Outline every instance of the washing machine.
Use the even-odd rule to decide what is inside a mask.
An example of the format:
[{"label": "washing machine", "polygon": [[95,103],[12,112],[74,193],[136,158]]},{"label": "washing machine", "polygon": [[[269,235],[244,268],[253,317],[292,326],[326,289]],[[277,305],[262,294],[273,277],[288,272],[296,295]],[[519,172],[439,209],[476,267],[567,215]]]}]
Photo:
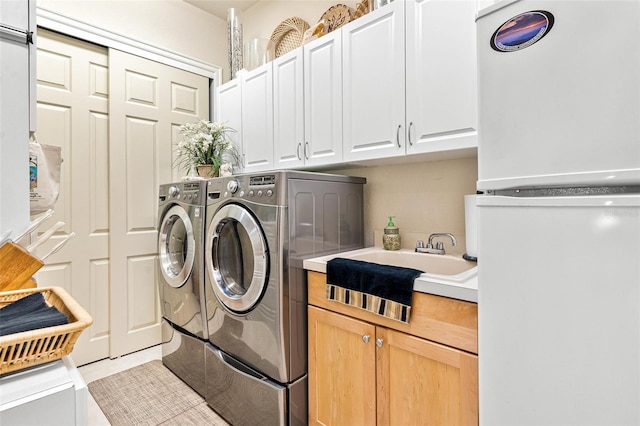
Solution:
[{"label": "washing machine", "polygon": [[261,424],[280,425],[307,425],[307,285],[302,263],[305,258],[360,248],[363,244],[363,178],[295,171],[277,171],[260,174],[247,174],[208,181],[205,250],[205,295],[209,345],[205,349],[207,403],[230,423],[236,426]]},{"label": "washing machine", "polygon": [[204,359],[204,341],[208,339],[208,334],[204,306],[204,223],[206,207],[206,181],[188,181],[161,185],[159,189],[158,218],[158,288],[162,313],[162,359],[164,364],[186,383],[203,396],[205,392]]}]

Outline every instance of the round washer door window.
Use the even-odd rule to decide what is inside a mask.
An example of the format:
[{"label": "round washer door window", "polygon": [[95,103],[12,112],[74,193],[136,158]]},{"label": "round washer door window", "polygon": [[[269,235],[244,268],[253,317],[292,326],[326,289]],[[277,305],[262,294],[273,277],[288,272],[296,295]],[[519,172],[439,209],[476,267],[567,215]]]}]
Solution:
[{"label": "round washer door window", "polygon": [[159,260],[162,274],[166,282],[171,286],[177,288],[183,285],[189,277],[193,268],[195,255],[195,243],[192,223],[186,211],[178,205],[175,205],[167,211],[162,221],[159,232]]},{"label": "round washer door window", "polygon": [[226,308],[237,313],[244,313],[254,308],[264,292],[268,279],[269,254],[261,227],[251,213],[241,206],[236,204],[229,204],[222,207],[212,218],[207,234],[205,254],[207,269],[215,295]]}]

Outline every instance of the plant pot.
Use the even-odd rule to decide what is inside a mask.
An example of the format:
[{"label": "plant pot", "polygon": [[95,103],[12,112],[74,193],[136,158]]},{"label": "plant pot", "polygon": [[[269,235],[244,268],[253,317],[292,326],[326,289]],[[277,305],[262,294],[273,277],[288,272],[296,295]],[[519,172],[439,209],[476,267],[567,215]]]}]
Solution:
[{"label": "plant pot", "polygon": [[197,168],[198,176],[206,178],[218,177],[218,171],[214,169],[214,165],[198,165]]}]

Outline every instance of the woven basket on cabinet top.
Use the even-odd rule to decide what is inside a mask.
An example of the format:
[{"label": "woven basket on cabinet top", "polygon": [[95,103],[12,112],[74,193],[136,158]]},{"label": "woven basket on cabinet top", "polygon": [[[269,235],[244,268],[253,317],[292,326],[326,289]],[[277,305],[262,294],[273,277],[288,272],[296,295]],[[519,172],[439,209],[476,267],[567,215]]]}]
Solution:
[{"label": "woven basket on cabinet top", "polygon": [[324,13],[320,19],[324,21],[327,33],[334,31],[338,29],[351,21],[353,12],[351,8],[343,4],[338,4],[333,6],[332,6],[326,11]]},{"label": "woven basket on cabinet top", "polygon": [[68,317],[70,323],[66,324],[0,336],[0,375],[2,375],[29,367],[57,360],[71,352],[81,332],[92,324],[93,319],[79,303],[61,287],[41,287],[31,289],[0,292],[0,308],[35,292],[42,292],[48,306],[54,306]]},{"label": "woven basket on cabinet top", "polygon": [[369,8],[369,0],[362,0],[361,2],[357,4],[356,8],[352,16],[353,21],[354,20],[366,14],[370,11]]},{"label": "woven basket on cabinet top", "polygon": [[292,17],[286,19],[279,24],[273,32],[271,36],[275,49],[275,57],[279,57],[288,52],[302,45],[303,36],[305,31],[310,27],[308,23],[300,18],[296,17]]}]

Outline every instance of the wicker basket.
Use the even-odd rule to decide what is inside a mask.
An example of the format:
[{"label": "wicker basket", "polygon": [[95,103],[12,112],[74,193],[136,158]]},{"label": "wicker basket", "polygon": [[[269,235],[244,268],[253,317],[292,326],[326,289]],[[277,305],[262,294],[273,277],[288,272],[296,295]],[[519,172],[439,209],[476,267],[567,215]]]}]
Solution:
[{"label": "wicker basket", "polygon": [[5,292],[0,292],[0,308],[30,294],[38,292],[42,293],[48,305],[54,306],[68,317],[69,323],[67,324],[0,336],[0,375],[2,375],[29,367],[57,360],[71,352],[81,332],[93,323],[93,318],[63,289],[59,287],[43,287],[38,288]]},{"label": "wicker basket", "polygon": [[356,8],[352,16],[353,21],[354,20],[368,13],[369,13],[369,0],[362,0],[361,2],[357,4]]},{"label": "wicker basket", "polygon": [[279,57],[288,52],[302,45],[302,42],[305,31],[310,27],[308,23],[300,18],[296,17],[286,19],[279,24],[273,32],[270,38],[273,42],[275,49],[275,58]]},{"label": "wicker basket", "polygon": [[333,6],[332,6],[322,15],[321,20],[324,20],[327,34],[340,28],[342,26],[350,22],[352,18],[352,9],[344,4],[338,4]]}]

